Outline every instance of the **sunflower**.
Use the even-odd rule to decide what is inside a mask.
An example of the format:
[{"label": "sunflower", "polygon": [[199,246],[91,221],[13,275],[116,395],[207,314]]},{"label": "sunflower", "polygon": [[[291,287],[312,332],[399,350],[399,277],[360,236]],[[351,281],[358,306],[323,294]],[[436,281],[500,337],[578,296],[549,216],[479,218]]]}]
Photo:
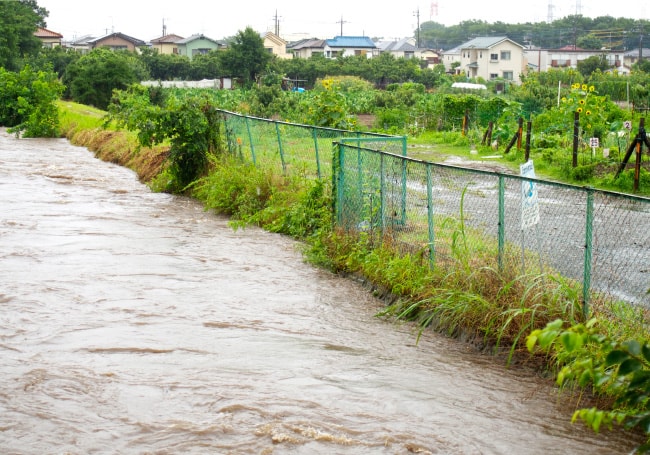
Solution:
[{"label": "sunflower", "polygon": [[595,87],[592,85],[590,86],[589,87],[589,91],[591,92],[595,91]]},{"label": "sunflower", "polygon": [[581,86],[582,90],[587,90],[588,88],[587,84],[584,84]]},{"label": "sunflower", "polygon": [[581,113],[583,111],[582,107],[578,107],[577,110],[578,113]]}]

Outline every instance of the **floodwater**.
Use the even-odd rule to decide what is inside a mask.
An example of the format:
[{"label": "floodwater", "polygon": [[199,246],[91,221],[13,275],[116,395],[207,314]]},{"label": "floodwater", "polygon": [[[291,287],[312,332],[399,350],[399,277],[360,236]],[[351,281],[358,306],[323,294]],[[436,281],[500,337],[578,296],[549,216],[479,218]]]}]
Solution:
[{"label": "floodwater", "polygon": [[233,231],[224,218],[207,213],[193,200],[152,193],[129,170],[95,159],[91,153],[64,140],[17,139],[1,131],[0,146],[0,454],[456,454],[629,454],[641,439],[621,432],[594,433],[570,421],[572,410],[558,400],[553,386],[526,372],[512,371],[458,341],[427,332],[416,347],[413,327],[374,318],[382,304],[357,283],[306,265],[292,240],[253,228]]}]

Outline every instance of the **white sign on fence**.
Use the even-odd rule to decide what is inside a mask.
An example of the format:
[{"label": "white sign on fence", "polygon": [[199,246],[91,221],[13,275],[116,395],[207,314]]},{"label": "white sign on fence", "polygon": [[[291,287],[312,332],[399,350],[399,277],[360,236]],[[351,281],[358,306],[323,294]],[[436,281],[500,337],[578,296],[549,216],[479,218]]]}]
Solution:
[{"label": "white sign on fence", "polygon": [[[522,209],[521,214],[522,230],[526,229],[539,223],[540,219],[537,186],[535,182],[529,181],[522,181]],[[535,174],[533,162],[534,161],[530,160],[524,164],[520,165],[520,173],[522,177],[535,178]]]}]

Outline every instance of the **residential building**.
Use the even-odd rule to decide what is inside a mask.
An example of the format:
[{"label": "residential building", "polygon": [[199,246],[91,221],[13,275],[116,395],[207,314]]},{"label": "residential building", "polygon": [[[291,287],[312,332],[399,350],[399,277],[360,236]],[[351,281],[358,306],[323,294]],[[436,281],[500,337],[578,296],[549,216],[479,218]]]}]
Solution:
[{"label": "residential building", "polygon": [[92,48],[91,41],[95,40],[95,37],[91,35],[83,35],[83,36],[76,38],[69,42],[64,42],[63,44],[65,47],[73,49],[77,51],[82,54],[88,53]]},{"label": "residential building", "polygon": [[293,58],[309,58],[315,55],[319,55],[323,56],[325,51],[325,40],[316,38],[309,38],[305,39],[302,39],[298,41],[287,44],[287,51],[293,54]]},{"label": "residential building", "polygon": [[393,41],[380,41],[376,43],[378,54],[387,53],[391,54],[395,57],[398,58],[402,57],[407,59],[415,57],[418,49],[415,44],[415,40],[412,38],[402,38],[404,39]]},{"label": "residential building", "polygon": [[433,49],[419,48],[416,51],[416,57],[423,61],[427,61],[427,67],[432,68],[436,65],[442,63],[441,54],[437,51]]},{"label": "residential building", "polygon": [[325,40],[324,52],[325,58],[333,58],[351,56],[364,56],[371,58],[378,49],[374,42],[369,37],[363,36],[336,36],[335,38]]},{"label": "residential building", "polygon": [[140,47],[144,46],[147,44],[143,41],[118,32],[115,32],[108,35],[98,38],[87,40],[92,49],[101,48],[109,48],[112,50],[119,50],[138,51]]},{"label": "residential building", "polygon": [[460,70],[461,56],[460,46],[442,52],[442,63],[444,64],[446,72],[450,74],[459,74],[462,70],[461,68]]},{"label": "residential building", "polygon": [[151,48],[157,50],[159,54],[179,54],[179,47],[178,42],[184,39],[183,37],[173,34],[169,34],[164,36],[151,40]]},{"label": "residential building", "polygon": [[214,50],[218,50],[225,46],[225,45],[202,34],[196,34],[187,38],[177,41],[179,55],[183,55],[188,56],[191,60],[195,55],[206,54]]},{"label": "residential building", "polygon": [[279,58],[285,59],[289,59],[294,58],[292,54],[287,52],[287,42],[276,34],[272,32],[268,32],[263,35],[264,45],[265,49],[270,53],[277,56]]},{"label": "residential building", "polygon": [[43,47],[51,48],[63,45],[62,44],[63,35],[41,27],[38,28],[34,35],[41,40]]},{"label": "residential building", "polygon": [[623,55],[623,64],[628,67],[630,67],[635,64],[641,59],[650,59],[650,49],[646,48],[640,48],[642,49],[637,48],[626,52]]},{"label": "residential building", "polygon": [[460,50],[460,68],[470,78],[481,78],[485,80],[504,79],[519,84],[521,74],[525,71],[524,46],[504,36],[499,37],[477,37],[459,46]]},{"label": "residential building", "polygon": [[610,67],[619,67],[623,65],[623,51],[613,51],[605,49],[582,49],[572,45],[568,45],[561,48],[553,49],[533,48],[525,49],[524,53],[529,66],[532,71],[544,72],[553,68],[577,68],[578,62],[594,56],[600,57],[604,57]]}]

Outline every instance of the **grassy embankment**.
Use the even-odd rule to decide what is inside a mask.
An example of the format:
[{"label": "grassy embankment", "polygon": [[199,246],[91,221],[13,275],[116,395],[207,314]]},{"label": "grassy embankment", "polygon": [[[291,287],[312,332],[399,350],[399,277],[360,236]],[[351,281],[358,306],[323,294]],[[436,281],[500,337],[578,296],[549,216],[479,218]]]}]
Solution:
[{"label": "grassy embankment", "polygon": [[[579,353],[549,354],[539,351],[534,355],[527,353],[526,338],[533,330],[545,327],[547,323],[560,319],[571,325],[583,323],[579,285],[549,272],[543,276],[522,276],[515,270],[499,271],[477,263],[471,252],[456,248],[454,259],[448,265],[431,270],[421,256],[399,254],[389,243],[370,238],[351,238],[331,227],[329,183],[275,175],[270,171],[239,163],[231,159],[215,158],[209,175],[194,184],[189,192],[204,202],[207,208],[230,215],[236,225],[255,224],[272,231],[291,235],[304,242],[306,255],[313,262],[337,272],[363,277],[379,295],[387,298],[386,316],[416,321],[420,330],[430,327],[467,340],[513,365],[532,365],[540,371],[555,374],[568,362],[601,355],[600,346],[583,346]],[[61,105],[63,133],[75,144],[89,147],[99,158],[133,168],[143,182],[151,184],[163,169],[166,156],[165,146],[152,149],[138,148],[135,133],[102,128],[102,112],[64,101]],[[599,333],[611,340],[649,340],[645,311],[628,305],[595,301],[590,316],[596,319]],[[606,407],[617,397],[602,392],[597,398]],[[575,406],[583,406],[590,393],[579,393]],[[450,233],[450,243],[459,240],[457,231]]]}]

